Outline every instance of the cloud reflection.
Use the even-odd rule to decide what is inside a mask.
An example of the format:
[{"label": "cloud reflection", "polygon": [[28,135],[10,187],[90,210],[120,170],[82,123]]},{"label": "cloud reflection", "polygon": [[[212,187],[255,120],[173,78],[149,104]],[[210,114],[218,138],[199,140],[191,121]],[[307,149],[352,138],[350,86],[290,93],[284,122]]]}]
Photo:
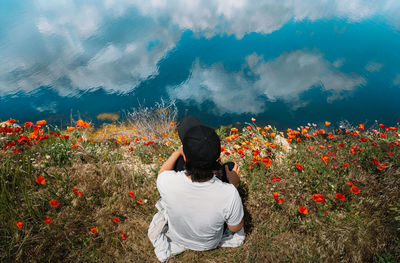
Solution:
[{"label": "cloud reflection", "polygon": [[191,77],[180,85],[168,88],[169,95],[173,98],[185,101],[193,101],[197,104],[207,101],[211,101],[215,104],[217,113],[260,113],[265,110],[266,100],[273,102],[280,100],[289,104],[293,110],[307,105],[307,101],[300,99],[300,95],[314,87],[318,87],[329,93],[328,102],[341,98],[343,92],[352,90],[358,86],[366,84],[366,79],[356,74],[346,74],[341,72],[330,62],[324,59],[322,54],[314,53],[299,50],[289,53],[285,53],[273,60],[265,61],[261,55],[253,54],[246,58],[246,62],[238,72],[229,72],[225,70],[222,64],[216,64],[209,67],[203,66],[197,61],[193,64]]}]

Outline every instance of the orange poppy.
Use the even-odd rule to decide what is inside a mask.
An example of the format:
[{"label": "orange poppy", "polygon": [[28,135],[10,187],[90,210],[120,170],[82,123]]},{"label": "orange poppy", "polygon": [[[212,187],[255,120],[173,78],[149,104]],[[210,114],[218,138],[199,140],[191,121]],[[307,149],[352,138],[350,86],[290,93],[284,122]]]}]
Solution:
[{"label": "orange poppy", "polygon": [[75,129],[75,127],[67,127],[67,130],[70,131],[74,131]]},{"label": "orange poppy", "polygon": [[330,158],[327,156],[322,155],[321,158],[327,165],[327,161],[328,162]]},{"label": "orange poppy", "polygon": [[126,232],[122,232],[124,233],[120,233],[122,234],[120,235],[123,240],[124,240],[128,237],[127,236]]},{"label": "orange poppy", "polygon": [[342,201],[345,200],[345,196],[343,194],[339,193],[337,193],[336,196],[336,198]]},{"label": "orange poppy", "polygon": [[58,207],[59,205],[59,203],[54,199],[53,199],[49,201],[49,204],[54,207]]},{"label": "orange poppy", "polygon": [[276,201],[278,197],[278,193],[276,192],[273,193],[273,197]]},{"label": "orange poppy", "polygon": [[174,126],[176,125],[172,122],[168,123],[171,125],[169,126]]},{"label": "orange poppy", "polygon": [[327,121],[325,121],[325,126],[327,126],[331,125],[331,123]]},{"label": "orange poppy", "polygon": [[36,183],[44,185],[45,184],[45,180],[43,176],[38,176],[36,179]]},{"label": "orange poppy", "polygon": [[324,202],[325,200],[326,199],[322,196],[324,195],[318,194],[313,194],[312,197],[316,202]]},{"label": "orange poppy", "polygon": [[143,204],[143,200],[140,198],[138,198],[137,203],[139,204]]},{"label": "orange poppy", "polygon": [[45,125],[47,123],[46,120],[39,120],[41,121],[37,121],[36,124],[37,125]]},{"label": "orange poppy", "polygon": [[360,192],[359,188],[355,186],[353,186],[350,188],[351,192],[352,192],[356,194],[359,194]]},{"label": "orange poppy", "polygon": [[381,138],[386,138],[387,137],[386,134],[382,133],[380,135]]},{"label": "orange poppy", "polygon": [[298,211],[300,213],[306,215],[308,212],[307,208],[305,207],[307,206],[299,206]]},{"label": "orange poppy", "polygon": [[98,231],[97,227],[93,227],[89,229],[91,230],[90,231],[95,234],[99,232]]},{"label": "orange poppy", "polygon": [[231,128],[231,131],[234,132],[238,132],[238,129],[236,128]]},{"label": "orange poppy", "polygon": [[46,215],[43,221],[43,222],[47,224],[51,224],[52,222],[52,220],[47,216]]},{"label": "orange poppy", "polygon": [[358,129],[363,130],[364,130],[364,125],[363,124],[359,124]]},{"label": "orange poppy", "polygon": [[226,149],[226,147],[222,146],[221,147],[221,152],[224,152]]}]

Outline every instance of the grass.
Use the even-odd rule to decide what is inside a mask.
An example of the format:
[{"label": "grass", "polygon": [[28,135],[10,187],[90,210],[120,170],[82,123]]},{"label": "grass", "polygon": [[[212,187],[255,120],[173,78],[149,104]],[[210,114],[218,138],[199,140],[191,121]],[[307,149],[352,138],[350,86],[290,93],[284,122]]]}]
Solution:
[{"label": "grass", "polygon": [[[398,127],[349,127],[337,129],[330,126],[322,127],[309,126],[283,132],[270,127],[259,127],[252,121],[237,131],[228,127],[218,129],[224,151],[221,155],[222,161],[238,161],[241,167],[241,181],[238,189],[244,202],[246,241],[239,248],[221,248],[203,252],[187,251],[171,259],[170,262],[400,262],[399,236],[400,226],[400,152]],[[42,122],[41,127],[35,126],[19,129],[17,123],[10,119],[0,131],[0,145],[5,145],[0,155],[0,262],[157,262],[152,246],[147,237],[147,229],[156,210],[154,206],[159,197],[155,184],[157,173],[162,163],[180,144],[176,131],[176,109],[158,105],[155,109],[143,109],[129,115],[131,122],[103,126],[96,129],[79,120],[75,130],[61,131]],[[317,203],[313,198],[313,194],[321,194],[325,200]],[[299,206],[307,207],[308,214],[299,213]],[[50,206],[49,201],[54,199],[59,203],[58,207]],[[337,192],[345,196],[343,202],[336,197]],[[44,185],[36,182],[40,176],[45,180]],[[50,224],[43,222],[46,216],[52,220]],[[97,228],[97,233],[92,233],[91,228]],[[112,222],[115,217],[119,219],[118,223]],[[126,240],[120,236],[126,232]]]}]

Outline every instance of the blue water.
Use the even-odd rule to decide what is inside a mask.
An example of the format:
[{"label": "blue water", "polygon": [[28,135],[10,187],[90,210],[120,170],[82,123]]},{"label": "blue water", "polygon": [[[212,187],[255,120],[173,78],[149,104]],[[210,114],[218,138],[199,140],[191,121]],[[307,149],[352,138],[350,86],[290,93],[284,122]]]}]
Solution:
[{"label": "blue water", "polygon": [[205,1],[192,9],[191,4],[182,5],[179,1],[170,1],[167,6],[153,0],[142,4],[86,1],[57,2],[33,1],[24,4],[7,1],[0,2],[0,120],[14,118],[20,121],[32,121],[43,119],[55,124],[69,123],[70,116],[100,123],[96,118],[98,114],[106,112],[118,113],[122,116],[139,105],[151,106],[162,99],[175,101],[179,111],[179,118],[189,114],[197,115],[208,124],[215,126],[247,121],[252,117],[282,128],[303,125],[308,122],[323,123],[326,119],[336,125],[345,120],[355,124],[373,125],[376,119],[389,125],[396,122],[400,116],[400,20],[397,16],[400,6],[392,1],[383,1],[379,5],[371,1],[359,1],[343,6],[339,0],[327,4],[317,0],[314,6],[304,2],[282,1],[289,5],[266,3],[258,7],[260,2],[247,1],[235,2],[244,5],[233,9],[229,1],[219,1],[227,4],[216,7],[214,2]]}]

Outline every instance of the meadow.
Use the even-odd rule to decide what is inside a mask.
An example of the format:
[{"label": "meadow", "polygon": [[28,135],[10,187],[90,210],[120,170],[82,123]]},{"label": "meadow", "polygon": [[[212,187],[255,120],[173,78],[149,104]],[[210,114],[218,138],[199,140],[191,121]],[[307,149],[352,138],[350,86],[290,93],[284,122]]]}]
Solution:
[{"label": "meadow", "polygon": [[[368,128],[361,124],[344,123],[338,127],[326,121],[324,125],[306,124],[282,132],[270,126],[258,125],[262,121],[253,119],[241,125],[221,127],[216,130],[221,140],[221,162],[237,161],[241,168],[241,180],[238,188],[245,208],[245,243],[239,248],[221,248],[203,252],[187,251],[172,258],[169,262],[400,262],[400,145],[399,122],[394,126],[378,123]],[[159,108],[142,110],[130,115],[128,121],[96,127],[83,120],[74,121],[67,127],[61,128],[47,124],[46,120],[21,123],[13,119],[5,120],[0,127],[0,190],[0,262],[158,262],[147,236],[148,227],[156,211],[155,204],[160,197],[155,184],[158,171],[162,163],[181,144],[177,135],[176,112]]]}]

